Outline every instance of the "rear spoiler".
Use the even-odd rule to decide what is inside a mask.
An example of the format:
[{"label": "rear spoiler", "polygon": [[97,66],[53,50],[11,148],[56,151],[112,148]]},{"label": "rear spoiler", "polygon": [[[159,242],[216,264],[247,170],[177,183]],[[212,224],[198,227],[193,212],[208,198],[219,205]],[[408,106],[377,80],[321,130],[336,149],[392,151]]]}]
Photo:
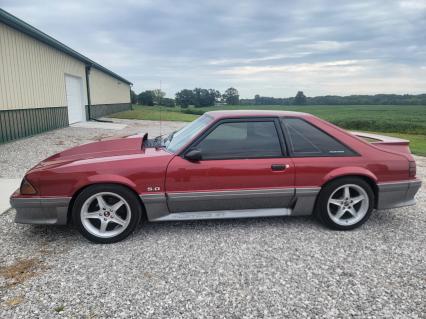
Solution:
[{"label": "rear spoiler", "polygon": [[409,147],[409,140],[377,134],[361,132],[350,132],[351,134],[356,136],[364,140],[367,140],[370,144],[375,146],[381,149],[385,149],[391,151],[407,154],[411,154]]}]

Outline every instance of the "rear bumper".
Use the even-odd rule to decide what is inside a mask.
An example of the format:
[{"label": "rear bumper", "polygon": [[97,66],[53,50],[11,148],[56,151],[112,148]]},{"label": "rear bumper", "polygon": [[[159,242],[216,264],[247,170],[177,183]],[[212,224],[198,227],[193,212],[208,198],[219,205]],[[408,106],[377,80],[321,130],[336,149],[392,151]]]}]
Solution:
[{"label": "rear bumper", "polygon": [[414,197],[417,192],[421,186],[421,181],[417,179],[405,181],[386,183],[378,183],[378,196],[377,209],[387,209],[401,207],[406,206],[415,205],[416,201]]},{"label": "rear bumper", "polygon": [[10,200],[11,205],[16,211],[15,222],[25,224],[36,224],[59,225],[65,225],[67,222],[67,218],[68,208],[71,198],[65,197],[39,198],[22,198],[12,197]]}]

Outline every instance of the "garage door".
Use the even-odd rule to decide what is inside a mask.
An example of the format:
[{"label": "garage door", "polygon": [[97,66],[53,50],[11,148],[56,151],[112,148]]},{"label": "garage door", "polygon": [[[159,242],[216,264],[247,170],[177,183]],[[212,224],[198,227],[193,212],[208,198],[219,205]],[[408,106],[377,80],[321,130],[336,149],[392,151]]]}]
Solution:
[{"label": "garage door", "polygon": [[69,75],[65,75],[66,89],[68,112],[69,124],[70,124],[87,120],[86,119],[84,106],[83,91],[83,83],[81,78]]}]

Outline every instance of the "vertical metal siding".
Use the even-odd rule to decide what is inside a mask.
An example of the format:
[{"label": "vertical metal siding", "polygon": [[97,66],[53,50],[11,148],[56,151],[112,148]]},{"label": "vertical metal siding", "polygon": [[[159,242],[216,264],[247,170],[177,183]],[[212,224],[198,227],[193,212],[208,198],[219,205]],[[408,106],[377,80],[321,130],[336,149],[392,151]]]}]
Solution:
[{"label": "vertical metal siding", "polygon": [[121,81],[106,74],[92,67],[89,78],[90,87],[91,103],[92,105],[103,104],[113,104],[130,103],[130,87],[127,83],[121,82]]},{"label": "vertical metal siding", "polygon": [[0,110],[67,106],[66,98],[64,73],[71,74],[82,78],[84,82],[84,95],[86,98],[85,85],[85,64],[74,58],[5,25],[0,22]]},{"label": "vertical metal siding", "polygon": [[37,134],[50,130],[68,126],[68,113],[66,107],[51,107],[47,108],[20,109],[14,110],[5,110],[0,112],[0,143],[2,143]]}]

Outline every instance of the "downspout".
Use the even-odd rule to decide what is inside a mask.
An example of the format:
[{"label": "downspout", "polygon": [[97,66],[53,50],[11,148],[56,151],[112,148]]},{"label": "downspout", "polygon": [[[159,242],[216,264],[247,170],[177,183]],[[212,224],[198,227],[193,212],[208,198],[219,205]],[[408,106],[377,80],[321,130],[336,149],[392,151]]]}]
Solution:
[{"label": "downspout", "polygon": [[91,113],[91,103],[90,84],[90,77],[89,77],[92,65],[86,65],[85,69],[86,81],[87,97],[88,115],[88,120],[90,121],[103,122],[110,123],[114,123],[111,121],[105,120],[101,120],[94,118],[92,118]]},{"label": "downspout", "polygon": [[128,85],[130,86],[129,95],[130,93],[130,98],[131,110],[133,110],[132,96],[131,92],[132,90],[133,84]]},{"label": "downspout", "polygon": [[89,76],[91,69],[91,65],[86,65],[85,69],[86,83],[87,96],[88,114],[88,119],[89,121],[92,120],[91,115],[91,100],[90,89]]}]

